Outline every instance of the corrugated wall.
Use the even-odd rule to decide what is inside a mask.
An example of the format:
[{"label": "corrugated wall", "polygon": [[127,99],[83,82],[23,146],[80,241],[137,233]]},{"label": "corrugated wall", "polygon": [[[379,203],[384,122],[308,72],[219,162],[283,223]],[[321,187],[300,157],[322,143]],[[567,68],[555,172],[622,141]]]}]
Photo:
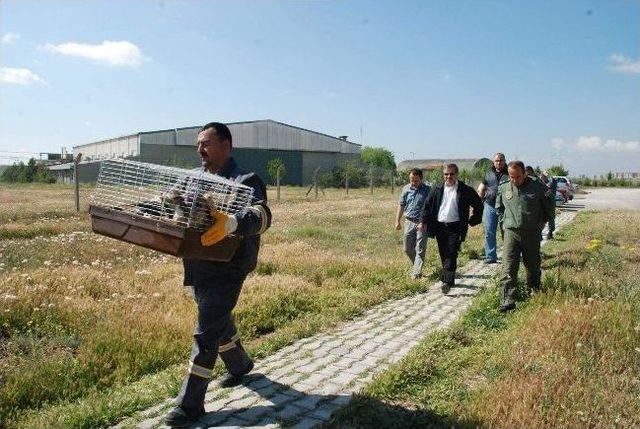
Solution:
[{"label": "corrugated wall", "polygon": [[176,130],[165,130],[161,131],[157,131],[140,133],[140,144],[166,145],[176,145]]},{"label": "corrugated wall", "polygon": [[[232,135],[234,147],[274,150],[288,150],[349,153],[360,153],[360,146],[337,138],[268,120],[242,123],[232,123],[228,125]],[[172,137],[177,145],[194,145],[197,137],[197,133],[200,127],[178,129],[170,132],[175,132],[175,137],[165,136],[160,144],[170,144]],[[143,139],[143,144],[148,141]]]},{"label": "corrugated wall", "polygon": [[184,168],[193,168],[201,165],[201,161],[194,145],[188,146],[173,146],[162,144],[142,144],[139,161],[157,164],[167,165]]},{"label": "corrugated wall", "polygon": [[234,148],[232,155],[236,160],[240,166],[251,171],[255,171],[263,180],[267,184],[273,183],[267,171],[267,164],[271,159],[280,158],[284,163],[286,171],[286,175],[281,180],[281,184],[285,184],[302,185],[302,153],[297,151],[264,150],[248,148]]},{"label": "corrugated wall", "polygon": [[135,134],[101,141],[84,145],[76,146],[72,149],[75,157],[78,153],[83,153],[83,159],[90,160],[104,159],[118,157],[134,157],[139,155],[140,149],[138,138],[138,134]]}]

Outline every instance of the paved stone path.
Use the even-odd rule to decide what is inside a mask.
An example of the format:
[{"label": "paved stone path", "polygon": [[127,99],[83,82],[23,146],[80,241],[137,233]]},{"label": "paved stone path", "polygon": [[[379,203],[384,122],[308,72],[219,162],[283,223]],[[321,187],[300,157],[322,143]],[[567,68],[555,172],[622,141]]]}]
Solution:
[{"label": "paved stone path", "polygon": [[[375,374],[382,372],[391,364],[397,362],[432,331],[447,327],[461,315],[471,303],[474,295],[498,269],[498,264],[488,265],[476,260],[464,266],[461,277],[447,295],[442,295],[440,282],[436,282],[427,292],[384,303],[365,312],[363,316],[331,332],[325,332],[300,340],[269,357],[257,362],[248,383],[243,386],[227,389],[219,389],[214,380],[206,397],[205,407],[208,413],[192,428],[223,427],[248,427],[275,428],[279,427],[308,428],[318,427],[329,420],[334,412],[348,403],[352,395],[368,384]],[[173,400],[169,399],[159,405],[144,411],[136,418],[123,421],[116,428],[136,427],[149,429],[163,427],[163,415],[173,407]],[[558,214],[556,221],[558,230],[575,216],[575,212],[564,211]]]}]

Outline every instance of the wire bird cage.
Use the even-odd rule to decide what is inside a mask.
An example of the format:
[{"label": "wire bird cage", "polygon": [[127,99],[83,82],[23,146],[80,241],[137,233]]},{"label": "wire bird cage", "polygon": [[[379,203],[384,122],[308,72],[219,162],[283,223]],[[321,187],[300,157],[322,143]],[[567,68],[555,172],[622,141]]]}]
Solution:
[{"label": "wire bird cage", "polygon": [[189,170],[119,159],[102,161],[96,187],[90,199],[90,210],[93,232],[177,256],[218,261],[230,261],[240,242],[240,238],[232,235],[213,246],[201,246],[200,235],[214,223],[210,211],[216,210],[232,215],[250,206],[253,198],[253,189],[225,178],[198,170]]}]

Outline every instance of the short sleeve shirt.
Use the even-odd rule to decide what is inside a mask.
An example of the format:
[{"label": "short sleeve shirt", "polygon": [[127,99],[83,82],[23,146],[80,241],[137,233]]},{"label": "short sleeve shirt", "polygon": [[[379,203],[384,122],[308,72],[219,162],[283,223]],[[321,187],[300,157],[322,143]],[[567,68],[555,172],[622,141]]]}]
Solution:
[{"label": "short sleeve shirt", "polygon": [[412,188],[410,184],[404,186],[400,195],[398,203],[403,209],[405,218],[417,221],[420,219],[422,210],[424,206],[427,197],[431,189],[430,187],[423,182],[416,188]]}]

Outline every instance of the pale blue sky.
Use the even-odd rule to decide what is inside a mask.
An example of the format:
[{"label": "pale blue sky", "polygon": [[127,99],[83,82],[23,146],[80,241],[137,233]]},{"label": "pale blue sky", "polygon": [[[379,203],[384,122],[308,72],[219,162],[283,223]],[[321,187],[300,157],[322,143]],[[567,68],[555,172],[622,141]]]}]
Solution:
[{"label": "pale blue sky", "polygon": [[640,1],[339,1],[313,2],[229,1],[5,1],[0,2],[1,63],[0,82],[0,159],[10,151],[44,152],[138,131],[198,125],[213,120],[230,122],[268,118],[333,135],[348,135],[351,141],[391,149],[398,161],[411,158],[434,158],[491,156],[496,150],[541,167],[562,161],[574,174],[640,170]]}]

